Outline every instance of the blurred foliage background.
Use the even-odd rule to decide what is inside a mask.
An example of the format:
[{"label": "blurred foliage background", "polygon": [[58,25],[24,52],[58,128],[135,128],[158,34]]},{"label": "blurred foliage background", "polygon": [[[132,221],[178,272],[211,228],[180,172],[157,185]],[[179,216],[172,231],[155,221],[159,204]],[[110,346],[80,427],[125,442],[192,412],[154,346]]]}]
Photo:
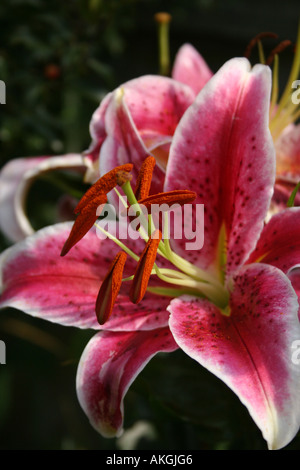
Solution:
[{"label": "blurred foliage background", "polygon": [[[0,0],[0,79],[5,81],[7,89],[6,104],[0,106],[0,168],[11,158],[84,151],[90,143],[89,126],[91,115],[105,94],[123,82],[141,75],[158,73],[158,53],[157,26],[153,18],[157,11],[171,12],[170,45],[172,62],[179,47],[186,42],[192,43],[202,54],[214,72],[232,56],[242,56],[249,40],[261,31],[274,31],[283,39],[295,40],[299,16],[299,0],[275,3],[271,0],[254,0],[250,2],[237,0],[165,0],[71,0],[64,2],[57,0]],[[7,365],[0,365],[0,449],[160,449],[164,450],[221,449],[266,449],[265,443],[245,409],[225,385],[180,352],[158,356],[151,361],[128,392],[125,403],[125,434],[121,439],[104,440],[91,428],[77,401],[75,389],[76,368],[82,351],[93,332],[67,328],[30,318],[13,309],[7,309],[0,314],[0,339],[5,341],[7,349]],[[53,184],[36,182],[28,199],[34,208],[37,200],[41,198],[40,218],[35,218],[36,228],[52,221],[51,203],[61,192]],[[291,49],[282,53],[280,64],[281,85],[285,80],[294,54]],[[296,438],[286,449],[300,449],[300,438]],[[10,243],[0,235],[0,250]],[[277,43],[267,40],[267,48],[271,49]]]}]

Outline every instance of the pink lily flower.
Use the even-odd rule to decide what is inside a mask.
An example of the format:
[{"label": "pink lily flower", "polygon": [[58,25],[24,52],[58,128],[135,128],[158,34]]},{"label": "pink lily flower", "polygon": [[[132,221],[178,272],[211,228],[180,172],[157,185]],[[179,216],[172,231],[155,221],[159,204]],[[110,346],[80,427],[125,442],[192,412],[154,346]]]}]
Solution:
[{"label": "pink lily flower", "polygon": [[[90,125],[90,132],[92,141],[87,153],[95,163],[99,165],[101,176],[116,166],[130,162],[138,168],[147,156],[151,155],[156,158],[157,164],[153,176],[152,191],[162,191],[171,142],[177,126],[183,114],[192,103],[198,93],[213,75],[203,58],[191,44],[184,44],[177,53],[174,63],[171,78],[147,75],[127,82],[106,96],[94,113]],[[133,173],[135,179],[137,174]]]},{"label": "pink lily flower", "polygon": [[[84,181],[93,183],[101,174],[105,173],[117,165],[129,161],[139,166],[149,153],[155,155],[161,164],[161,168],[157,168],[153,183],[154,188],[162,188],[167,157],[170,143],[178,122],[187,108],[194,101],[195,93],[189,86],[169,78],[149,75],[132,80],[126,83],[113,92],[108,94],[92,117],[90,128],[92,143],[89,150],[83,154],[70,154],[61,156],[49,157],[24,158],[14,159],[4,166],[0,173],[0,229],[11,241],[15,242],[20,240],[34,232],[25,211],[27,193],[34,179],[43,173],[59,169],[76,169],[84,174]],[[177,75],[181,69],[180,64],[188,54],[180,52],[176,67]],[[99,151],[101,147],[99,167]]]},{"label": "pink lily flower", "polygon": [[[153,258],[153,246],[140,257],[142,241],[127,240],[125,245],[115,240],[99,240],[93,229],[66,253],[66,239],[70,242],[70,223],[46,228],[7,250],[1,255],[0,264],[2,281],[0,307],[15,307],[31,315],[62,324],[99,330],[85,348],[79,364],[76,383],[79,400],[92,425],[105,437],[119,436],[123,426],[123,399],[130,385],[142,369],[157,352],[170,352],[180,348],[226,383],[239,397],[260,429],[270,449],[281,449],[293,439],[300,426],[299,386],[300,368],[292,360],[292,345],[300,336],[297,290],[300,284],[296,269],[300,259],[300,246],[296,235],[300,225],[300,210],[296,208],[277,214],[264,228],[264,222],[272,196],[275,178],[275,153],[268,122],[271,81],[270,68],[260,65],[251,68],[247,59],[233,59],[225,64],[205,86],[193,104],[188,108],[175,131],[171,146],[164,187],[166,193],[186,187],[198,195],[194,204],[205,204],[205,240],[202,250],[186,251],[185,240],[161,240],[156,247],[158,261]],[[112,268],[111,261],[121,247],[128,255],[123,274],[128,280],[118,284],[119,294],[110,315],[106,315],[117,278],[106,276],[107,271],[120,275],[120,264]],[[88,195],[78,208],[79,216],[93,217],[93,202]],[[143,299],[138,295],[150,276],[151,282]],[[97,312],[104,321],[99,324],[94,313],[95,303]],[[126,181],[121,187],[131,195]],[[63,247],[65,257],[58,257]],[[101,291],[101,280],[107,291]],[[154,270],[160,280],[155,282]],[[130,276],[135,272],[132,284]]]},{"label": "pink lily flower", "polygon": [[[189,86],[167,77],[147,75],[129,81],[119,87],[111,93],[107,95],[93,115],[90,126],[90,131],[92,138],[92,143],[87,153],[95,162],[99,162],[100,175],[105,174],[113,168],[128,162],[133,163],[137,169],[149,154],[156,158],[157,166],[153,177],[152,188],[154,192],[162,189],[170,145],[177,126],[183,114],[195,99],[195,93]],[[134,169],[134,180],[137,175]]]}]

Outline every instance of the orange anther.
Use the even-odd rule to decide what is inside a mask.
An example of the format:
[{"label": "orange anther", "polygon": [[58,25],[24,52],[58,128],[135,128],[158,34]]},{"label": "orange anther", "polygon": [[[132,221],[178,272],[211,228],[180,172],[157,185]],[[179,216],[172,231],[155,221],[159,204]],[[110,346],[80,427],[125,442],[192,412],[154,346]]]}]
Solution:
[{"label": "orange anther", "polygon": [[143,298],[146,292],[152,270],[156,257],[159,244],[161,240],[162,236],[161,232],[159,230],[155,230],[149,239],[142,253],[137,266],[132,283],[130,293],[130,300],[135,304],[139,303]]},{"label": "orange anther", "polygon": [[112,263],[107,274],[104,279],[102,283],[97,297],[96,304],[96,313],[97,319],[100,325],[103,325],[108,319],[111,314],[112,310],[121,287],[122,281],[122,277],[125,264],[127,258],[127,254],[122,251],[117,254]]},{"label": "orange anther", "polygon": [[74,223],[71,231],[68,238],[65,243],[63,247],[61,252],[61,256],[65,256],[75,244],[79,242],[92,227],[96,221],[99,216],[102,209],[107,202],[107,196],[104,194],[100,194],[84,206],[81,212],[77,217]]},{"label": "orange anther", "polygon": [[175,190],[168,192],[160,193],[153,195],[147,197],[138,201],[139,205],[146,206],[147,210],[152,206],[150,205],[156,204],[160,205],[164,204],[168,205],[171,210],[171,205],[176,204],[182,205],[193,202],[196,199],[197,195],[196,193],[188,190]]},{"label": "orange anther", "polygon": [[156,162],[155,158],[149,155],[144,161],[140,169],[136,184],[135,191],[135,196],[137,200],[146,198],[149,194],[151,185],[153,171],[155,166]]},{"label": "orange anther", "polygon": [[89,189],[83,196],[77,205],[74,211],[75,214],[80,213],[86,205],[100,194],[108,194],[114,187],[118,185],[118,173],[123,172],[129,173],[133,169],[133,164],[128,163],[117,167],[107,173],[100,178],[97,182],[92,185]]}]

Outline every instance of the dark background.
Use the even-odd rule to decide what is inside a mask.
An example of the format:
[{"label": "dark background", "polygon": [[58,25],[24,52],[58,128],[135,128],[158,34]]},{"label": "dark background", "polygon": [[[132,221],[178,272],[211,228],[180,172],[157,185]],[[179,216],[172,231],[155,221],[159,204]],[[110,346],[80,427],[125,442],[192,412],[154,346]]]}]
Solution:
[{"label": "dark background", "polygon": [[[170,45],[172,62],[179,47],[186,42],[192,43],[201,53],[214,72],[232,56],[242,56],[250,39],[262,31],[276,31],[280,40],[296,38],[299,16],[299,0],[274,2],[270,0],[237,1],[205,0],[166,1],[126,0],[75,0],[63,2],[59,0],[0,0],[0,79],[5,81],[7,88],[6,105],[0,106],[0,168],[11,158],[84,151],[90,143],[89,126],[91,115],[105,94],[123,82],[141,75],[158,73],[158,52],[157,29],[153,16],[157,11],[167,11],[172,14]],[[5,341],[7,349],[7,365],[0,365],[0,449],[116,449],[133,446],[118,440],[103,440],[90,426],[77,401],[75,390],[76,369],[82,350],[94,332],[62,327],[31,318],[15,310],[7,309],[0,314],[0,339]],[[130,389],[125,401],[125,427],[130,428],[138,420],[146,421],[150,430],[141,437],[136,445],[139,449],[230,449],[266,449],[266,445],[247,411],[225,385],[179,351],[169,355],[159,355],[150,362]],[[53,213],[50,209],[62,191],[51,182],[36,181],[29,196],[28,211],[36,228],[52,222]],[[283,87],[293,57],[293,49],[289,48],[280,55],[280,82]],[[286,449],[300,449],[299,436]],[[268,53],[277,41],[269,39],[264,42]],[[10,242],[0,235],[0,249],[7,247]],[[254,51],[251,60],[255,63],[258,54]]]}]

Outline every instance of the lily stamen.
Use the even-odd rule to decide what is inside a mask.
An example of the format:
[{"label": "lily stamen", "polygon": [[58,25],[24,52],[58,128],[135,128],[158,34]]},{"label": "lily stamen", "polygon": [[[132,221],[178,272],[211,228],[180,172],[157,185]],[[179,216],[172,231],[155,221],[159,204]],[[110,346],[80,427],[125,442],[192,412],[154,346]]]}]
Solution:
[{"label": "lily stamen", "polygon": [[[140,302],[148,289],[148,285],[151,275],[155,275],[166,283],[176,285],[174,289],[170,287],[158,288],[157,292],[173,293],[192,292],[198,296],[216,300],[217,304],[223,307],[228,299],[228,293],[224,286],[215,277],[193,265],[172,251],[168,238],[168,220],[167,213],[175,203],[181,206],[194,201],[197,196],[195,192],[187,190],[176,190],[149,195],[155,159],[151,156],[146,159],[141,167],[134,192],[131,186],[131,164],[115,168],[98,180],[83,197],[76,207],[79,214],[62,251],[62,257],[78,242],[95,223],[99,214],[98,202],[104,205],[107,201],[107,197],[104,191],[115,190],[127,210],[134,205],[138,210],[141,223],[138,229],[146,245],[140,257],[136,254],[117,238],[96,224],[97,227],[120,247],[123,251],[114,260],[104,280],[99,292],[96,303],[96,313],[99,324],[103,324],[109,318],[118,294],[122,282],[131,280],[132,284],[129,295],[131,301],[136,304]],[[142,212],[142,208],[146,208],[147,212],[155,204],[159,206],[165,215],[164,240],[161,231],[156,228],[151,214],[147,216]],[[138,263],[134,275],[122,279],[122,273],[127,255],[131,256]],[[158,254],[170,262],[177,269],[160,268],[154,263]],[[127,198],[127,202],[115,187],[120,185]]]},{"label": "lily stamen", "polygon": [[287,125],[296,122],[299,116],[299,107],[290,99],[293,92],[293,82],[298,79],[300,68],[300,28],[299,26],[293,63],[287,83],[279,101],[277,105],[275,99],[278,95],[278,55],[276,52],[274,56],[273,79],[273,87],[275,84],[275,91],[272,90],[272,94],[270,118],[270,130],[275,141]]},{"label": "lily stamen", "polygon": [[265,63],[267,64],[265,65],[270,65],[273,63],[274,57],[291,45],[293,43],[289,40],[284,40],[278,44],[270,53]]},{"label": "lily stamen", "polygon": [[115,186],[123,184],[131,179],[130,171],[132,170],[133,164],[126,164],[115,168],[103,176],[93,185],[88,190],[81,199],[74,210],[74,214],[79,214],[75,221],[70,234],[63,247],[61,252],[61,256],[65,256],[74,245],[79,242],[95,223],[107,201],[107,193],[111,191]]},{"label": "lily stamen", "polygon": [[278,38],[278,34],[271,32],[262,32],[258,34],[249,42],[249,43],[244,53],[244,56],[249,59],[252,51],[255,46],[257,45],[259,50],[260,61],[261,63],[265,63],[264,55],[262,46],[261,39],[266,38]]}]

